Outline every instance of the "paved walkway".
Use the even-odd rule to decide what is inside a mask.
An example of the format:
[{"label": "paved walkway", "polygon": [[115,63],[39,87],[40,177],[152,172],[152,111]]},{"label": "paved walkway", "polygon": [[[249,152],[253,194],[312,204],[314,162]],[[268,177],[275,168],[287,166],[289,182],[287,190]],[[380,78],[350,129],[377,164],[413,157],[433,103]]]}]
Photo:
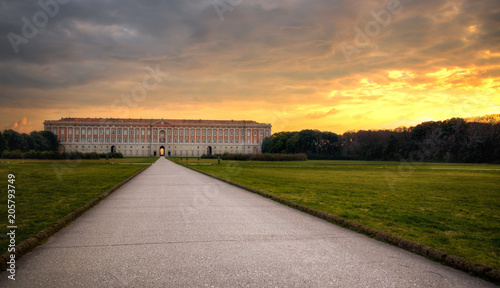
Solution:
[{"label": "paved walkway", "polygon": [[340,227],[177,165],[164,159],[160,160],[70,225],[52,237],[48,242],[20,260],[15,281],[8,280],[6,271],[0,275],[0,287],[441,287],[496,287],[490,283]]}]

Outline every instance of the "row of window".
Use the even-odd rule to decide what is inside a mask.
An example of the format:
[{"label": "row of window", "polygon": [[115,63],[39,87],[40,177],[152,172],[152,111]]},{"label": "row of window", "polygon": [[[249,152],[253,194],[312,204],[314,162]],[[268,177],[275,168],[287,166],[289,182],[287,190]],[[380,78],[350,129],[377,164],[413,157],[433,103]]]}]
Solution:
[{"label": "row of window", "polygon": [[[94,138],[93,142],[91,137],[87,138],[82,136],[81,141],[82,143],[89,142],[87,143],[122,143],[122,138],[118,138],[116,142],[115,142],[115,138],[111,138],[111,142],[109,137],[103,138]],[[229,142],[227,138],[219,138],[219,141],[217,141],[217,138],[213,138],[213,144],[220,143],[232,144],[234,143],[239,144],[239,138],[234,139],[232,138],[229,139]],[[141,139],[141,141],[137,138],[130,138],[128,143],[141,143],[139,142],[145,143],[146,142],[144,138]],[[201,143],[212,143],[212,138],[207,139],[203,138]],[[75,143],[80,143],[80,138],[75,136]],[[165,143],[165,138],[161,138],[157,143]],[[73,137],[68,137],[67,139],[69,143],[73,142]],[[257,144],[262,141],[256,141],[258,140],[253,138],[253,144]],[[65,142],[66,138],[61,136],[60,141]],[[252,140],[248,139],[246,144],[251,144]],[[123,138],[123,143],[127,143],[127,138]],[[151,143],[151,138],[147,138],[147,143]],[[172,143],[172,139],[168,137],[168,143]],[[179,138],[179,143],[183,143],[183,138]],[[185,143],[189,143],[189,138],[185,138]],[[191,143],[195,143],[195,138],[191,138]],[[196,138],[196,143],[200,143],[200,138]],[[178,143],[177,138],[174,138],[174,143]]]},{"label": "row of window", "polygon": [[[75,149],[85,149],[87,146],[87,149],[100,149],[104,149],[105,148],[101,145],[98,147],[97,145],[93,145],[93,148],[92,147],[92,145],[84,146],[86,145],[77,146],[76,144]],[[211,148],[215,150],[220,149],[228,149],[228,146],[219,146],[219,148],[216,147],[218,146],[210,146]],[[239,149],[239,146],[230,146],[229,149]],[[195,147],[191,147],[192,150],[199,149],[200,150],[200,146]],[[121,152],[118,150],[122,149],[122,146],[117,146],[118,152]],[[161,147],[154,146],[153,149],[156,150],[160,148]],[[109,150],[111,147],[108,145],[104,147]],[[203,149],[208,149],[209,147],[207,146],[205,147],[201,147]],[[128,149],[127,146],[123,146],[123,149]],[[146,149],[145,146],[141,146],[141,149]],[[151,146],[147,146],[147,150],[151,148]],[[133,150],[133,146],[129,146],[131,150],[132,148]],[[171,146],[168,146],[168,149],[171,149]],[[174,149],[177,149],[177,146],[174,146]],[[250,149],[250,147],[247,148]],[[114,147],[116,146],[111,146]]]},{"label": "row of window", "polygon": [[[103,129],[103,128],[98,129],[96,128],[81,128],[81,135],[92,135],[92,130],[94,135],[105,135],[103,134],[110,135],[110,130],[112,135],[115,135],[116,131],[118,135],[122,135],[122,128],[115,129],[115,128],[110,129],[110,128]],[[228,129],[201,129],[203,137],[207,134],[212,137],[212,132],[215,137],[218,131],[219,136],[223,135],[228,137]],[[179,135],[182,137],[184,132],[187,137],[191,131],[191,136],[195,136],[195,130],[197,136],[200,136],[200,129],[174,129],[173,133],[176,137],[179,130]],[[123,128],[123,135],[127,135],[127,133],[134,136],[134,128],[129,129]],[[141,129],[135,128],[135,135],[139,135],[140,132],[143,137],[145,134],[145,129]],[[237,136],[239,136],[240,130],[229,129],[230,136],[233,136],[233,132]],[[73,128],[68,128],[68,135],[73,135]],[[78,135],[80,134],[80,128],[75,128],[75,134]],[[60,128],[61,135],[65,133],[65,128]],[[172,135],[172,129],[168,129],[168,135]],[[257,132],[255,129],[253,132],[253,136],[257,137]],[[264,137],[264,132],[262,129],[259,136]],[[151,130],[147,129],[147,135],[150,136],[151,134]],[[154,135],[157,135],[158,130],[154,128]],[[247,136],[250,137],[251,135],[251,131],[247,131]],[[269,132],[270,131],[266,130],[266,137],[269,137]],[[54,134],[57,134],[57,128],[53,129]],[[241,129],[241,135],[244,135],[243,129]],[[165,130],[160,130],[160,136],[164,131]]]}]

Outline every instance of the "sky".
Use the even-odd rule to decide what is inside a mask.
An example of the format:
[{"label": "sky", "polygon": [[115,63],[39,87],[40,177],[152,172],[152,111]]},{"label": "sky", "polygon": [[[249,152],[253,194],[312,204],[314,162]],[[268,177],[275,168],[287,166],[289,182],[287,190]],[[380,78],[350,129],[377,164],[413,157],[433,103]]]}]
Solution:
[{"label": "sky", "polygon": [[414,125],[426,121],[500,113],[500,4],[498,0],[372,0],[368,1],[338,0],[173,0],[166,1],[106,0],[46,0],[34,1],[0,0],[0,130],[11,129],[25,133],[43,129],[43,121],[71,117],[251,120],[273,124],[273,132],[312,129],[342,133],[349,130],[394,128]]}]

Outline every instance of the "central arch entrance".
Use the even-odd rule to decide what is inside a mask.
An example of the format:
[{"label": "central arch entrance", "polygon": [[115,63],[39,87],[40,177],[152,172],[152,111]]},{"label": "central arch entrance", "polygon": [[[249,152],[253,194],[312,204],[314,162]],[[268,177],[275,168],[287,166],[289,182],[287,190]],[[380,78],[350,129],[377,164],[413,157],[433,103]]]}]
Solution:
[{"label": "central arch entrance", "polygon": [[115,146],[111,146],[111,153],[116,153],[116,147]]},{"label": "central arch entrance", "polygon": [[160,155],[161,157],[165,156],[165,148],[166,147],[162,146],[160,148]]},{"label": "central arch entrance", "polygon": [[210,146],[208,146],[207,151],[207,155],[212,155],[212,147]]}]

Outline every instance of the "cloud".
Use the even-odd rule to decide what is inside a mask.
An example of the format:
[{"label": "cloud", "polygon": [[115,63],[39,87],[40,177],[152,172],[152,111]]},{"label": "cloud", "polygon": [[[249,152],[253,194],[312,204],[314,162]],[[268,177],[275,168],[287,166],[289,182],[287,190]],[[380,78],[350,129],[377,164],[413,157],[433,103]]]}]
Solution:
[{"label": "cloud", "polygon": [[[36,2],[16,1],[1,1],[0,9],[0,113],[7,116],[0,117],[0,124],[6,126],[18,117],[10,111],[30,116],[36,129],[41,129],[41,120],[50,117],[57,119],[70,111],[83,117],[98,111],[102,117],[119,117],[111,107],[113,102],[141,83],[147,67],[159,65],[169,76],[142,101],[130,109],[137,117],[148,118],[163,108],[185,119],[206,112],[206,117],[223,118],[230,116],[266,121],[271,111],[292,107],[289,125],[297,128],[354,129],[368,125],[390,123],[411,114],[418,120],[428,114],[445,116],[454,113],[446,100],[476,98],[466,102],[471,113],[485,114],[498,105],[492,95],[498,91],[500,64],[500,8],[496,0],[474,1],[470,0],[402,1],[403,9],[400,14],[393,14],[388,24],[380,27],[380,32],[370,38],[370,46],[362,48],[347,61],[340,47],[341,42],[353,44],[356,28],[364,29],[374,18],[373,14],[387,9],[387,1],[338,1],[260,0],[244,1],[225,12],[223,22],[219,17],[212,1],[197,0],[151,1],[120,0],[98,1],[73,0],[61,6],[58,13],[26,43],[19,46],[19,53],[15,54],[7,37],[8,33],[22,34],[22,17],[30,19],[40,8]],[[357,114],[367,115],[357,122],[346,120]],[[431,112],[439,109],[450,112],[443,113]],[[479,95],[475,90],[489,92]]]},{"label": "cloud", "polygon": [[23,117],[23,118],[17,121],[11,123],[5,127],[3,128],[6,129],[11,129],[18,132],[24,133],[28,133],[32,131],[33,131],[33,125],[31,121],[28,121],[27,117]]},{"label": "cloud", "polygon": [[336,114],[338,111],[337,109],[333,108],[326,112],[316,112],[308,114],[307,117],[311,119],[320,119],[328,117],[328,116]]}]

